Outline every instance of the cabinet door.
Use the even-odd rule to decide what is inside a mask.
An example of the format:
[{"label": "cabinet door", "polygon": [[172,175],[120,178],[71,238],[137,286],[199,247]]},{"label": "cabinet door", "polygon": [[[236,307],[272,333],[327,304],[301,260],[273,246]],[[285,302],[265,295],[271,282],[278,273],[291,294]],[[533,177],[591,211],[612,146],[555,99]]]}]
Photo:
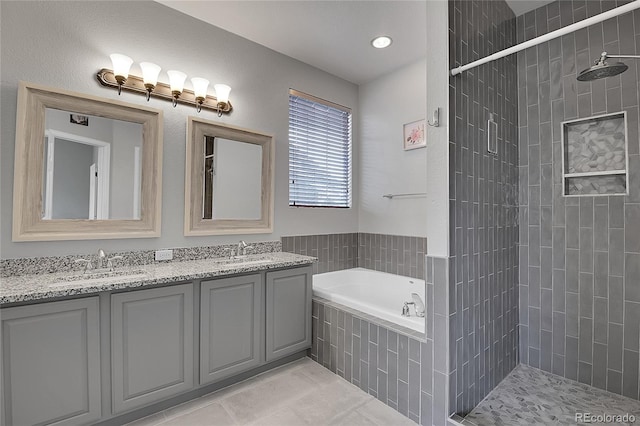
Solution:
[{"label": "cabinet door", "polygon": [[118,413],[165,398],[193,388],[193,288],[192,283],[174,286],[114,294],[111,299],[112,349],[112,391],[114,412]]},{"label": "cabinet door", "polygon": [[261,326],[263,315],[263,296],[261,275],[252,275],[205,281],[201,285],[200,382],[203,384],[216,381],[260,365],[261,361]]},{"label": "cabinet door", "polygon": [[28,425],[43,424],[70,425],[87,424],[100,418],[101,413],[99,313],[98,297],[2,309],[2,357],[4,400],[4,411],[3,424],[8,425]]},{"label": "cabinet door", "polygon": [[311,347],[311,304],[312,300],[311,267],[307,267],[266,273],[266,360],[270,361]]}]

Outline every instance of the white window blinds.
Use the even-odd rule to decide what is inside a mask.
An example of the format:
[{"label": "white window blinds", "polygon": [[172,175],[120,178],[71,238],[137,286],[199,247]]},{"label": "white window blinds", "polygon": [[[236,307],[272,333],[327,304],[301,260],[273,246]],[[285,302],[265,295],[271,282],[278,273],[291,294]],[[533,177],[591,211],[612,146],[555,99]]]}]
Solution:
[{"label": "white window blinds", "polygon": [[305,207],[327,207],[346,208],[351,207],[351,110],[294,90],[290,90],[289,99],[289,205]]}]

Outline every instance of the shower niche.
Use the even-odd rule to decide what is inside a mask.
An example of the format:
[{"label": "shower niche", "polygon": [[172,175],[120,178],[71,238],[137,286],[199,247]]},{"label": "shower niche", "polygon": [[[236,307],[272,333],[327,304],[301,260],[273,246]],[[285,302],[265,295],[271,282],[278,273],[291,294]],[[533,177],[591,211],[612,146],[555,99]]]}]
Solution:
[{"label": "shower niche", "polygon": [[564,196],[627,195],[628,191],[627,119],[625,111],[616,113],[563,122],[562,129],[563,175]]}]

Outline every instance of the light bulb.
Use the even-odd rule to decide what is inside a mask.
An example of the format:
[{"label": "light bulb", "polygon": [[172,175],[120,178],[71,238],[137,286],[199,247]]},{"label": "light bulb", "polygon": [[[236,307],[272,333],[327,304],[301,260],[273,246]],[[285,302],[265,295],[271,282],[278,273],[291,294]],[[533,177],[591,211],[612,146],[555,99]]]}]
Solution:
[{"label": "light bulb", "polygon": [[229,95],[231,88],[230,86],[223,84],[215,84],[214,88],[216,92],[217,103],[218,113],[218,117],[222,117],[222,111],[227,108],[229,100]]},{"label": "light bulb", "polygon": [[223,84],[216,84],[214,86],[216,93],[216,97],[219,103],[221,102],[227,104],[229,100],[229,96],[231,89],[231,87],[227,85]]},{"label": "light bulb", "polygon": [[113,71],[114,77],[118,84],[118,93],[120,96],[122,86],[125,82],[128,77],[129,71],[132,64],[133,60],[127,56],[120,54],[111,54],[110,56],[112,63],[113,67]]},{"label": "light bulb", "polygon": [[157,83],[158,77],[161,67],[155,64],[148,62],[141,62],[140,65],[143,75],[143,79],[144,85],[147,91],[147,101],[149,101],[151,93],[155,87]]},{"label": "light bulb", "polygon": [[177,100],[182,92],[184,87],[184,83],[187,76],[183,72],[175,70],[169,70],[167,73],[169,77],[171,90],[173,98],[173,105],[175,108],[177,104]]},{"label": "light bulb", "polygon": [[120,54],[111,54],[110,56],[113,66],[113,72],[115,76],[119,76],[124,77],[125,80],[128,77],[129,71],[133,61],[130,57]]},{"label": "light bulb", "polygon": [[191,81],[194,89],[194,93],[196,101],[196,111],[199,113],[201,110],[201,106],[206,98],[208,85],[209,85],[209,81],[203,78],[195,77],[191,79]]},{"label": "light bulb", "polygon": [[209,86],[209,81],[203,78],[195,77],[191,79],[191,80],[194,90],[195,97],[197,98],[201,97],[202,98],[206,98],[208,86]]},{"label": "light bulb", "polygon": [[385,48],[392,44],[392,40],[390,37],[386,36],[381,36],[374,38],[371,42],[372,46],[379,49]]},{"label": "light bulb", "polygon": [[184,87],[184,83],[186,79],[186,74],[180,71],[174,70],[169,70],[167,73],[169,77],[170,83],[171,91],[181,93]]},{"label": "light bulb", "polygon": [[141,62],[140,65],[142,71],[144,84],[146,85],[149,84],[153,86],[157,84],[159,74],[161,70],[161,67],[153,63],[147,62]]}]

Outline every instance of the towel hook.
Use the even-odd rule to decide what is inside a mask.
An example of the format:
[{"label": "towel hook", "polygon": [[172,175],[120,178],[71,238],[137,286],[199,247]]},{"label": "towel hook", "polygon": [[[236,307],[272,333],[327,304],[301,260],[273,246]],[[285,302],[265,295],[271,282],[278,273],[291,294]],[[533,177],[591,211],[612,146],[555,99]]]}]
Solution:
[{"label": "towel hook", "polygon": [[433,121],[427,120],[427,124],[432,127],[439,127],[439,108],[436,108],[433,113],[432,119]]}]

